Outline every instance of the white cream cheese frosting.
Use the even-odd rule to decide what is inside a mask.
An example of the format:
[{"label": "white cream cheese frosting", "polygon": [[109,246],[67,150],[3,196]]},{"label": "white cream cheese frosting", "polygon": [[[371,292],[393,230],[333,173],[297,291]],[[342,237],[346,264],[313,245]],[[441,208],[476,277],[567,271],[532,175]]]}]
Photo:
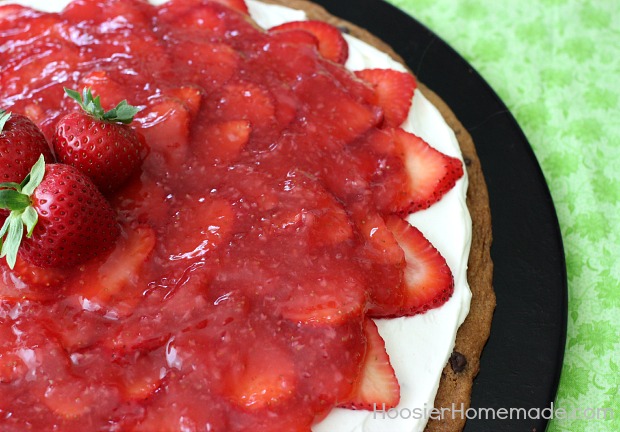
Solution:
[{"label": "white cream cheese frosting", "polygon": [[[385,341],[387,350],[401,387],[401,400],[399,406],[388,413],[342,409],[335,409],[322,421],[313,427],[313,432],[416,432],[424,430],[430,411],[433,407],[442,371],[453,349],[457,331],[469,312],[471,293],[466,279],[467,263],[471,242],[471,220],[466,203],[468,180],[465,173],[452,190],[430,208],[411,215],[408,220],[424,233],[445,258],[454,275],[455,287],[453,296],[441,307],[413,317],[377,320],[379,331]],[[463,160],[456,137],[439,112],[424,96],[420,91],[416,89],[409,115],[402,127],[406,130],[420,136],[432,146],[445,153]],[[345,66],[351,71],[368,68],[389,68],[405,71],[405,67],[381,51],[349,35],[345,35],[349,48],[349,58]],[[306,14],[302,11],[275,5],[268,5],[255,0],[246,0],[251,15],[260,26],[267,28],[286,22],[306,19]],[[17,3],[48,12],[60,12],[71,0],[4,0],[8,3]],[[168,0],[149,0],[154,4],[161,4]]]}]

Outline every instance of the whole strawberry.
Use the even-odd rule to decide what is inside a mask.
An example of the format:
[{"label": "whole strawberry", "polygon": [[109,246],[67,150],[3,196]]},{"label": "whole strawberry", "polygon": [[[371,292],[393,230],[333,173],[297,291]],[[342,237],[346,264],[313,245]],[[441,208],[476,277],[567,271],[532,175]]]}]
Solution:
[{"label": "whole strawberry", "polygon": [[37,126],[27,117],[23,115],[0,110],[0,182],[19,182],[26,177],[30,170],[41,154],[43,154],[46,160],[51,163],[53,159],[50,148],[43,134]]},{"label": "whole strawberry", "polygon": [[53,140],[53,145],[58,161],[75,167],[87,175],[105,195],[120,187],[139,167],[146,153],[146,149],[138,133],[129,126],[139,109],[127,104],[126,99],[107,112],[102,108],[99,96],[93,98],[90,88],[84,88],[82,95],[75,91],[65,88],[65,92],[79,103],[83,110],[71,113],[61,118],[57,124]]},{"label": "whole strawberry", "polygon": [[46,164],[42,155],[21,184],[10,184],[4,183],[0,185],[0,207],[12,211],[0,230],[0,258],[5,257],[11,269],[15,264],[17,253],[28,262],[40,267],[68,267],[75,266],[111,248],[120,233],[114,210],[88,177],[72,166],[61,164]]}]

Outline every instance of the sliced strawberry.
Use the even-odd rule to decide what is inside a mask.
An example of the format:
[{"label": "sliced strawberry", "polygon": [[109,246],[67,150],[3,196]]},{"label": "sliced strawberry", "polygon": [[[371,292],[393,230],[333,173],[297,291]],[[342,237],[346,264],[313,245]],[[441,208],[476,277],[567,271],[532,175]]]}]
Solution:
[{"label": "sliced strawberry", "polygon": [[230,8],[238,11],[247,15],[249,12],[248,8],[244,0],[212,0],[218,3],[220,3]]},{"label": "sliced strawberry", "polygon": [[42,107],[38,104],[34,103],[24,105],[24,114],[32,120],[36,124],[40,124],[46,120],[45,118],[46,114]]},{"label": "sliced strawberry", "polygon": [[[176,394],[172,395],[167,394],[165,399],[168,405],[164,406],[149,407],[145,414],[145,417],[134,427],[131,430],[135,432],[176,432],[184,430],[204,430],[223,431],[227,430],[226,421],[223,414],[219,412],[215,418],[213,410],[205,410],[204,407],[207,403],[213,403],[213,400],[205,401],[196,400],[196,395],[201,389],[192,389],[182,395],[184,401],[180,404],[178,399],[175,398]],[[203,422],[195,421],[196,418],[201,419]],[[193,390],[194,394],[190,394]]]},{"label": "sliced strawberry", "polygon": [[32,288],[47,289],[52,289],[59,286],[66,279],[66,272],[60,269],[45,269],[29,263],[18,256],[16,262],[15,266],[12,271],[14,276],[26,285]]},{"label": "sliced strawberry", "polygon": [[366,297],[365,286],[358,274],[358,269],[354,266],[346,266],[328,255],[314,260],[312,269],[305,269],[306,273],[302,280],[295,279],[295,273],[291,274],[294,279],[286,281],[290,288],[286,294],[278,300],[279,304],[274,306],[278,309],[284,318],[297,323],[323,325],[337,325],[361,316],[364,312],[366,307]]},{"label": "sliced strawberry", "polygon": [[201,162],[206,165],[219,164],[227,165],[234,161],[239,155],[249,140],[252,128],[249,121],[245,120],[231,120],[202,126],[196,133],[194,142],[198,144],[193,150],[194,153]]},{"label": "sliced strawberry", "polygon": [[317,134],[317,145],[340,150],[342,146],[360,136],[376,125],[379,120],[373,108],[357,101],[340,88],[335,82],[324,75],[319,74],[304,81],[295,89],[299,99],[305,102],[301,115],[305,116],[309,122],[322,126],[313,129],[307,128],[305,123],[301,126],[306,134]]},{"label": "sliced strawberry", "polygon": [[351,395],[346,401],[342,401],[339,406],[344,408],[355,409],[372,410],[378,406],[388,409],[396,407],[400,400],[400,387],[386,350],[384,341],[379,333],[376,325],[372,320],[367,318],[364,323],[364,331],[367,342],[367,348],[358,380]]},{"label": "sliced strawberry", "polygon": [[111,203],[118,214],[119,221],[123,224],[129,226],[145,225],[151,223],[155,227],[158,220],[161,223],[167,221],[170,203],[167,198],[168,192],[161,185],[160,179],[144,175],[142,176],[134,176],[126,185],[113,195]]},{"label": "sliced strawberry", "polygon": [[138,297],[142,295],[141,288],[137,288],[140,292],[131,289],[135,286],[140,270],[148,259],[155,246],[156,240],[154,231],[148,225],[135,228],[127,228],[111,253],[102,260],[95,260],[81,267],[75,279],[70,284],[74,293],[80,296],[82,305],[85,309],[95,311],[109,303],[110,299],[116,296],[127,297],[134,295]]},{"label": "sliced strawberry", "polygon": [[56,335],[59,343],[66,352],[71,353],[91,347],[100,340],[105,339],[109,330],[110,322],[103,315],[101,311],[93,312],[81,309],[82,305],[88,308],[94,308],[95,304],[82,300],[81,306],[74,298],[69,297],[50,305],[49,309],[55,313],[50,313],[50,318],[42,323],[49,331]]},{"label": "sliced strawberry", "polygon": [[235,202],[243,200],[244,206],[251,205],[255,212],[259,212],[272,210],[278,206],[279,200],[278,194],[273,188],[274,183],[272,177],[265,173],[247,166],[240,166],[233,170],[229,170],[227,179],[228,187],[224,189],[226,196],[230,198],[230,202]]},{"label": "sliced strawberry", "polygon": [[336,325],[362,315],[366,304],[366,297],[363,284],[351,274],[346,273],[308,275],[303,282],[298,281],[297,289],[291,291],[289,299],[281,299],[280,310],[284,318],[297,323],[308,324],[321,324]]},{"label": "sliced strawberry", "polygon": [[405,220],[394,215],[386,218],[386,225],[405,252],[406,267],[404,274],[404,286],[405,298],[399,316],[420,314],[428,310],[442,305],[450,298],[454,290],[454,282],[451,270],[443,257],[418,229],[412,226]]},{"label": "sliced strawberry", "polygon": [[306,78],[314,75],[318,70],[317,59],[321,57],[316,47],[312,45],[297,43],[280,42],[276,36],[275,40],[265,44],[263,51],[256,54],[248,59],[247,67],[252,74],[273,76],[287,86],[293,87],[299,82]]},{"label": "sliced strawberry", "polygon": [[[191,276],[186,275],[174,281],[161,280],[158,288],[146,294],[140,306],[140,313],[135,313],[124,321],[119,332],[104,342],[105,346],[114,352],[128,354],[138,351],[146,352],[163,345],[174,335],[187,330],[192,326],[205,322],[211,319],[208,315],[209,302],[205,297],[204,286],[210,279],[209,270],[204,268],[192,269]],[[136,392],[141,393],[138,389],[143,385],[150,388],[153,383],[151,378],[141,376],[139,367],[135,372]],[[164,287],[164,283],[172,285]]]},{"label": "sliced strawberry", "polygon": [[[368,204],[366,198],[369,194],[370,183],[368,177],[365,173],[366,168],[362,166],[359,159],[350,151],[350,147],[344,147],[337,153],[329,153],[319,150],[319,154],[316,162],[312,161],[315,172],[319,175],[327,190],[335,196],[338,201],[345,203],[345,208],[350,204],[364,202]],[[337,142],[329,142],[329,147],[337,145]],[[362,210],[361,216],[363,216],[363,212],[368,210]],[[372,204],[367,208],[372,209]]]},{"label": "sliced strawberry", "polygon": [[96,403],[97,401],[90,398],[83,398],[83,394],[84,388],[77,383],[73,382],[66,382],[64,383],[57,383],[50,391],[46,392],[45,404],[56,414],[67,419],[73,419],[78,418],[88,412],[90,403]]},{"label": "sliced strawberry", "polygon": [[448,156],[431,147],[422,139],[401,129],[395,129],[395,138],[409,174],[409,184],[410,202],[407,209],[399,209],[401,214],[414,211],[425,209],[441,199],[455,184],[463,175],[463,169],[462,162],[457,158]]},{"label": "sliced strawberry", "polygon": [[[0,23],[12,24],[11,21],[17,17],[21,15],[26,15],[29,10],[27,7],[20,5],[16,4],[12,4],[4,4],[0,5]],[[6,26],[4,25],[1,27],[3,28]]]},{"label": "sliced strawberry", "polygon": [[365,241],[358,251],[360,258],[360,265],[364,267],[368,276],[369,301],[367,315],[374,318],[396,315],[400,311],[404,295],[402,283],[405,265],[405,256],[402,249],[386,225],[383,219],[378,213],[370,212],[366,213],[362,208],[356,208],[353,216],[358,232]]},{"label": "sliced strawberry", "polygon": [[14,344],[16,340],[16,336],[14,331],[12,327],[12,322],[5,319],[0,321],[0,348],[4,350],[11,349]]},{"label": "sliced strawberry", "polygon": [[268,32],[272,33],[280,31],[286,31],[294,29],[299,29],[307,31],[315,36],[319,42],[318,50],[327,59],[337,63],[344,64],[348,57],[348,45],[341,33],[340,30],[332,25],[321,21],[309,20],[307,21],[298,21],[286,23],[270,28]]},{"label": "sliced strawberry", "polygon": [[[170,2],[170,6],[164,5],[162,9],[168,7],[174,7],[175,10],[185,12],[184,8],[195,9],[203,9],[207,6],[213,6],[208,3],[215,3],[237,11],[247,15],[249,12],[248,8],[244,0],[211,0],[207,2],[199,2],[197,6],[197,1],[191,0],[175,0]],[[220,7],[215,9],[214,16],[221,14],[223,15],[222,8]]]},{"label": "sliced strawberry", "polygon": [[292,432],[312,432],[312,426],[315,422],[314,419],[307,415],[302,417],[301,415],[290,413],[286,413],[286,415],[279,415],[277,419],[269,419],[262,416],[258,416],[253,419],[253,421],[248,422],[251,430],[254,432],[273,432],[274,430]]},{"label": "sliced strawberry", "polygon": [[377,206],[383,214],[396,213],[403,216],[413,212],[425,209],[441,199],[455,184],[463,176],[463,169],[462,162],[458,159],[444,154],[433,148],[422,139],[399,128],[393,129],[378,130],[366,136],[365,144],[371,152],[367,155],[375,159],[375,171],[372,176],[373,192]]},{"label": "sliced strawberry", "polygon": [[15,353],[16,343],[16,336],[12,328],[10,321],[0,321],[0,383],[9,383],[22,377],[27,373],[28,368],[21,358]]},{"label": "sliced strawberry", "polygon": [[346,211],[334,197],[318,183],[311,181],[300,172],[290,172],[284,186],[279,194],[279,206],[262,219],[269,224],[270,231],[277,232],[287,230],[295,230],[301,235],[302,229],[308,233],[309,246],[332,246],[353,238],[353,229]]},{"label": "sliced strawberry", "polygon": [[45,392],[43,401],[47,407],[57,415],[66,420],[78,420],[83,416],[88,415],[95,418],[99,415],[103,415],[116,407],[120,402],[118,391],[112,387],[87,382],[83,379],[73,378],[59,381],[51,380],[49,385]]},{"label": "sliced strawberry", "polygon": [[312,244],[326,246],[335,245],[353,238],[353,231],[347,215],[343,209],[337,206],[332,206],[320,210],[307,213],[307,217],[311,218],[309,234]]},{"label": "sliced strawberry", "polygon": [[392,129],[384,129],[374,128],[351,145],[348,150],[353,154],[352,160],[357,162],[357,173],[366,181],[374,199],[374,203],[380,214],[390,214],[402,208],[407,208],[410,202],[409,177],[402,153],[398,151],[398,147]]},{"label": "sliced strawberry", "polygon": [[147,398],[153,394],[160,386],[162,382],[161,368],[165,366],[160,359],[156,359],[150,355],[140,355],[135,361],[130,364],[126,365],[122,368],[122,386],[121,391],[126,400],[142,400]]},{"label": "sliced strawberry", "polygon": [[378,213],[370,212],[366,213],[364,209],[360,206],[353,207],[353,218],[359,232],[363,237],[366,244],[365,246],[369,255],[373,261],[390,265],[400,265],[404,260],[404,254],[402,249],[389,229],[387,228],[383,218]]},{"label": "sliced strawberry", "polygon": [[248,120],[253,130],[254,131],[267,127],[272,124],[275,114],[275,101],[269,90],[258,84],[250,82],[236,82],[228,84],[219,90],[210,95],[206,103],[206,111],[212,119],[217,121],[238,120]]},{"label": "sliced strawberry", "polygon": [[167,90],[166,93],[167,93],[176,98],[182,102],[189,112],[193,119],[199,112],[202,101],[203,91],[198,87],[189,85],[187,86],[183,86]]},{"label": "sliced strawberry", "polygon": [[21,358],[16,354],[12,352],[4,352],[0,347],[0,384],[10,383],[24,376],[27,372],[28,368]]},{"label": "sliced strawberry", "polygon": [[161,22],[175,24],[170,28],[180,32],[180,30],[174,28],[178,26],[184,30],[195,30],[214,29],[223,24],[222,19],[218,16],[221,12],[222,8],[212,2],[202,2],[198,3],[194,1],[184,0],[173,0],[163,3],[158,9],[158,17]]},{"label": "sliced strawberry", "polygon": [[228,427],[227,412],[223,402],[210,395],[204,388],[204,383],[198,380],[192,373],[169,380],[152,398],[145,402],[148,407],[135,426],[129,429],[136,432],[152,432],[211,431],[215,432],[232,430]]},{"label": "sliced strawberry", "polygon": [[245,409],[255,411],[273,408],[293,397],[297,379],[294,362],[289,353],[266,340],[262,340],[247,350],[241,358],[239,363],[232,365],[227,372],[227,385],[224,391],[227,398],[235,404]]},{"label": "sliced strawberry", "polygon": [[[170,66],[162,44],[152,28],[150,20],[150,4],[143,2],[130,2],[126,1],[98,2],[91,3],[80,1],[68,3],[66,8],[59,15],[69,23],[86,23],[91,28],[96,29],[97,38],[96,42],[90,41],[83,43],[72,40],[78,49],[96,43],[97,59],[114,59],[115,69],[119,71],[126,70],[133,70],[133,74],[124,74],[123,83],[140,83],[135,78],[143,73],[154,74]],[[72,34],[73,30],[69,29],[67,35]],[[131,57],[125,54],[132,52]],[[95,65],[94,69],[101,68]]]},{"label": "sliced strawberry", "polygon": [[272,41],[279,43],[298,45],[306,45],[318,48],[319,44],[318,38],[312,33],[306,30],[300,29],[299,28],[283,29],[279,30],[275,29],[268,30]]},{"label": "sliced strawberry", "polygon": [[[343,88],[347,90],[349,94],[358,100],[367,104],[377,104],[376,99],[376,94],[375,90],[370,83],[358,78],[355,74],[338,64],[327,61],[322,61],[321,65]],[[381,111],[381,117],[383,114]]]},{"label": "sliced strawberry", "polygon": [[[101,26],[100,32],[117,33],[118,36],[124,36],[126,28],[134,28],[139,29],[150,28],[146,5],[140,2],[134,2],[114,1],[109,4],[96,3],[92,4],[78,1],[79,2],[71,2],[62,10],[61,15],[64,19],[75,22],[92,22],[98,24],[114,20],[116,25]],[[117,19],[120,15],[124,18],[121,20]]]},{"label": "sliced strawberry", "polygon": [[1,346],[15,347],[15,351],[27,366],[31,374],[35,375],[41,379],[36,382],[44,386],[66,375],[71,364],[69,354],[57,343],[56,335],[44,328],[41,322],[32,322],[33,320],[25,320],[19,319],[15,321],[9,321],[3,326],[10,327],[9,333],[0,329],[0,336],[4,336]]},{"label": "sliced strawberry", "polygon": [[399,127],[406,119],[410,109],[415,88],[417,86],[415,78],[411,74],[390,69],[366,69],[355,72],[358,77],[371,84],[375,91],[375,103],[383,109],[384,113],[384,124],[388,127]]},{"label": "sliced strawberry", "polygon": [[212,200],[203,200],[192,207],[182,206],[168,225],[165,239],[160,246],[165,247],[169,260],[176,261],[182,260],[191,261],[201,259],[227,241],[232,233],[235,219],[233,209],[229,202],[219,197]]},{"label": "sliced strawberry", "polygon": [[289,86],[281,85],[276,88],[271,89],[271,93],[274,97],[275,101],[275,114],[277,122],[277,129],[281,131],[287,127],[296,117],[299,102],[296,98]]},{"label": "sliced strawberry", "polygon": [[189,150],[189,136],[191,117],[189,110],[178,98],[162,98],[155,101],[140,114],[140,118],[135,119],[141,124],[141,131],[145,141],[153,155],[147,161],[145,168],[148,169],[155,158],[164,160],[169,168],[178,166],[186,160]]},{"label": "sliced strawberry", "polygon": [[89,87],[92,92],[100,97],[102,107],[109,110],[113,108],[120,101],[124,99],[127,91],[122,84],[115,80],[110,72],[100,70],[96,70],[85,75],[80,81],[80,88]]},{"label": "sliced strawberry", "polygon": [[[68,40],[71,31],[69,24],[62,21],[58,15],[41,13],[25,8],[23,16],[18,15],[1,23],[9,27],[9,32],[0,30],[4,43],[15,41],[8,49],[3,46],[2,67],[0,71],[0,87],[5,101],[13,100],[14,105],[12,110],[24,112],[24,104],[30,104],[34,101],[51,100],[61,101],[63,94],[63,86],[74,86],[74,71],[79,70],[80,56],[79,47],[72,41]],[[58,113],[49,109],[46,124],[55,122]]]},{"label": "sliced strawberry", "polygon": [[[190,35],[194,34],[200,38],[209,38],[218,39],[224,37],[230,37],[232,32],[260,32],[250,22],[247,18],[247,8],[242,0],[229,0],[196,2],[195,0],[174,0],[165,3],[158,8],[160,20],[164,24],[170,24],[170,28],[165,31],[173,38],[183,39]],[[231,13],[231,8],[240,12],[241,13]]]},{"label": "sliced strawberry", "polygon": [[171,70],[184,70],[186,75],[180,79],[185,80],[206,88],[216,88],[225,84],[233,75],[239,66],[240,60],[240,55],[232,48],[228,45],[220,43],[212,43],[207,40],[183,40],[177,42],[173,45],[175,52],[174,57],[176,66]]},{"label": "sliced strawberry", "polygon": [[11,271],[5,261],[0,262],[0,299],[16,301],[25,299],[39,301],[45,301],[53,299],[56,295],[66,277],[66,272],[59,269],[49,268],[42,268],[29,263],[18,255],[14,267]]}]

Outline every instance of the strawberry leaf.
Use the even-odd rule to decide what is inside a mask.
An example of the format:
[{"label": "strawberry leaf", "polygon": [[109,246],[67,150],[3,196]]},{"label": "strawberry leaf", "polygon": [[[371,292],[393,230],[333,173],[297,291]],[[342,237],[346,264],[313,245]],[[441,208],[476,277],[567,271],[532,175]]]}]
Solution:
[{"label": "strawberry leaf", "polygon": [[3,190],[0,190],[0,208],[7,209],[13,211],[22,211],[31,204],[29,197],[15,190],[11,189],[7,189]]},{"label": "strawberry leaf", "polygon": [[2,132],[6,122],[8,121],[11,115],[11,113],[3,110],[0,110],[0,133]]},{"label": "strawberry leaf", "polygon": [[45,163],[44,156],[41,154],[39,158],[32,168],[28,176],[24,180],[21,185],[21,193],[27,196],[29,196],[33,193],[35,188],[40,184],[45,174]]},{"label": "strawberry leaf", "polygon": [[7,217],[3,225],[0,229],[0,249],[1,251],[3,240],[3,239],[8,229],[10,222]]},{"label": "strawberry leaf", "polygon": [[93,97],[92,93],[90,88],[86,87],[82,90],[82,94],[72,89],[64,88],[66,94],[77,102],[83,110],[98,120],[117,123],[128,124],[132,122],[135,115],[139,110],[139,108],[129,105],[126,100],[121,101],[116,107],[106,112],[101,105],[100,96]]},{"label": "strawberry leaf", "polygon": [[139,109],[128,104],[126,100],[123,100],[113,109],[104,114],[104,120],[119,122],[124,124],[128,124],[132,122],[135,115],[139,110]]},{"label": "strawberry leaf", "polygon": [[27,236],[30,237],[38,221],[38,215],[36,210],[32,205],[30,197],[41,182],[45,174],[45,162],[44,157],[42,154],[32,168],[30,172],[21,184],[13,183],[9,182],[0,184],[0,208],[11,210],[11,212],[0,229],[0,258],[6,257],[7,262],[10,268],[13,269],[24,232],[24,225],[27,232]]},{"label": "strawberry leaf", "polygon": [[21,191],[21,185],[17,183],[13,182],[2,182],[4,183],[0,183],[0,189],[15,189],[19,191]]},{"label": "strawberry leaf", "polygon": [[24,211],[22,215],[22,223],[26,226],[27,232],[27,237],[30,238],[36,225],[38,221],[38,214],[36,210],[32,206],[28,206]]},{"label": "strawberry leaf", "polygon": [[82,98],[79,92],[76,91],[65,87],[64,90],[67,95],[78,102],[81,106],[82,102]]},{"label": "strawberry leaf", "polygon": [[7,232],[5,241],[3,242],[0,254],[0,259],[5,257],[10,268],[13,269],[15,264],[18,250],[22,239],[24,228],[21,216],[21,212],[12,212],[10,216],[6,219],[5,224],[8,228],[3,227],[0,232]]}]

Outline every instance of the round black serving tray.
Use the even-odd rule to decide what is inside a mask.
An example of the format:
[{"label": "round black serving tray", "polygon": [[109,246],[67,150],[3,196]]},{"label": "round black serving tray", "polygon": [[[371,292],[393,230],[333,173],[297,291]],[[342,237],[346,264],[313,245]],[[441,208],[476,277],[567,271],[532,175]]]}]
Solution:
[{"label": "round black serving tray", "polygon": [[[313,0],[333,14],[365,28],[392,46],[405,60],[418,79],[438,94],[450,107],[472,136],[480,159],[489,190],[494,240],[491,252],[494,263],[494,286],[498,300],[490,337],[481,359],[481,370],[474,382],[471,407],[477,410],[466,423],[465,432],[493,431],[498,432],[541,432],[546,429],[548,413],[541,410],[551,406],[556,394],[565,347],[567,303],[566,273],[562,241],[554,206],[543,175],[528,141],[511,113],[491,88],[465,60],[435,34],[410,16],[382,0]],[[511,419],[486,419],[487,414],[501,409],[513,410]]]}]

